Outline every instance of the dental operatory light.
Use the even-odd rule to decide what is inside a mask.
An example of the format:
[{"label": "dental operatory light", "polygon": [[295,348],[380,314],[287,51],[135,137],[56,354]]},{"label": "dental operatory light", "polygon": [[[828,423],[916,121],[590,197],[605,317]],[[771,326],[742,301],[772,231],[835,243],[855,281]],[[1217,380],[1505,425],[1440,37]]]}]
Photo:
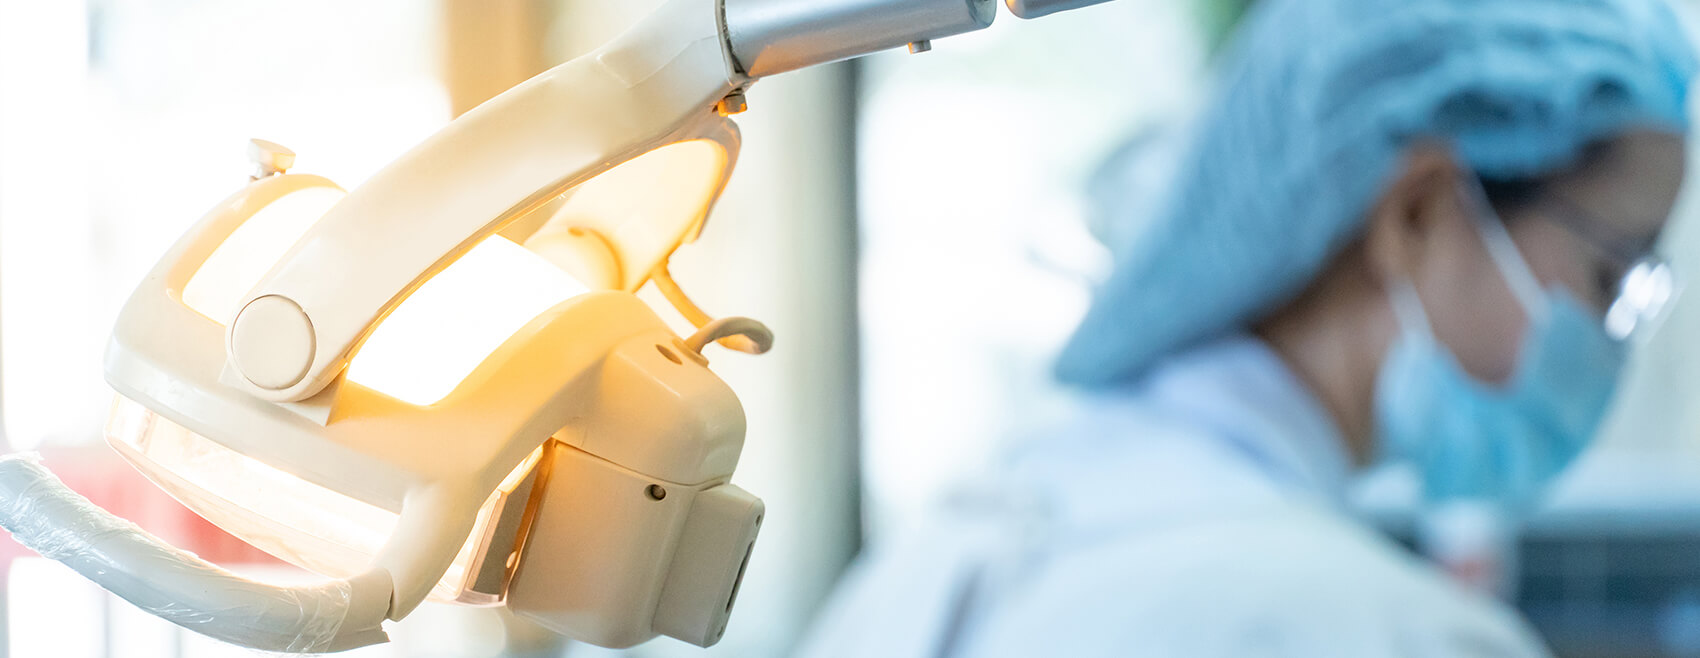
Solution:
[{"label": "dental operatory light", "polygon": [[[744,441],[745,417],[735,393],[713,373],[703,352],[710,343],[757,354],[767,349],[772,335],[753,319],[713,317],[693,304],[666,269],[672,253],[699,235],[736,161],[741,137],[728,115],[741,111],[756,78],[908,44],[923,52],[932,39],[988,27],[996,11],[990,0],[669,0],[631,30],[601,48],[522,83],[460,117],[351,191],[315,175],[290,172],[295,154],[269,141],[251,143],[252,180],[193,225],[146,276],[122,310],[106,356],[106,377],[118,394],[107,429],[109,443],[151,481],[230,534],[329,580],[313,586],[279,586],[247,580],[171,546],[88,503],[29,457],[0,459],[0,521],[22,542],[160,617],[231,643],[270,651],[333,652],[386,640],[382,622],[404,618],[425,599],[501,607],[576,640],[623,648],[663,634],[707,647],[722,637],[763,516],[763,502],[730,482]],[[699,332],[679,337],[634,292],[651,281]],[[1094,1],[1008,0],[1017,15],[1036,16]]]}]

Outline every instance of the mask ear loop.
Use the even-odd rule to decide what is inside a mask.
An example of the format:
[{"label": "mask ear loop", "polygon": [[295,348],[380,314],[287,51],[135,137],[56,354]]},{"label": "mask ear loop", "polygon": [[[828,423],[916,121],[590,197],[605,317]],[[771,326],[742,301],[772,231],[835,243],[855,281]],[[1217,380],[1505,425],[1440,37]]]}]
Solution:
[{"label": "mask ear loop", "polygon": [[1390,305],[1397,322],[1405,332],[1420,336],[1432,342],[1435,339],[1430,321],[1414,283],[1407,277],[1402,277],[1390,283],[1388,291]]},{"label": "mask ear loop", "polygon": [[1464,172],[1459,183],[1460,193],[1470,207],[1466,209],[1489,255],[1513,294],[1528,316],[1530,322],[1544,322],[1550,312],[1549,302],[1539,281],[1508,231],[1503,220],[1489,202],[1480,181],[1473,173]]}]

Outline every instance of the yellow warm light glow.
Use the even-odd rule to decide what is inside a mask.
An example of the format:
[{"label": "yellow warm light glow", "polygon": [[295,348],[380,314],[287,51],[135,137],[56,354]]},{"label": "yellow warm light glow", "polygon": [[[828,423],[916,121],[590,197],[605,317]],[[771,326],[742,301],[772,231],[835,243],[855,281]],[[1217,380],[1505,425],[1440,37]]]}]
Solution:
[{"label": "yellow warm light glow", "polygon": [[428,405],[442,399],[506,340],[535,317],[564,300],[589,291],[586,287],[561,269],[506,238],[493,235],[425,283],[376,328],[349,366],[349,379],[411,404]]},{"label": "yellow warm light glow", "polygon": [[[442,399],[509,337],[534,318],[561,301],[588,291],[587,287],[544,258],[501,236],[488,238],[424,284],[377,327],[349,366],[349,379],[411,404],[429,405]],[[235,230],[209,257],[184,287],[183,303],[221,325],[234,316],[242,299],[305,233],[345,195],[339,189],[316,187],[293,192],[260,210]]]},{"label": "yellow warm light glow", "polygon": [[571,233],[575,228],[591,229],[609,240],[614,249],[614,259],[628,284],[637,282],[676,247],[713,200],[729,157],[721,144],[706,140],[692,140],[659,147],[603,173],[575,188],[550,222],[525,242],[527,246],[555,260],[558,265],[571,271],[583,265],[577,252],[564,246],[572,242]]},{"label": "yellow warm light glow", "polygon": [[[106,430],[106,439],[137,469],[186,506],[229,533],[289,563],[327,576],[347,578],[365,571],[393,533],[399,515],[307,481],[211,441],[130,400],[117,397]],[[525,505],[525,500],[511,501],[507,497],[537,463],[543,451],[540,447],[510,473],[481,509],[466,543],[433,591],[434,598],[451,602],[462,596],[485,547],[483,541],[495,520],[498,504]]]},{"label": "yellow warm light glow", "polygon": [[328,187],[308,187],[285,195],[258,211],[240,226],[211,254],[185,286],[182,296],[184,303],[203,315],[222,324],[234,317],[242,299],[302,236],[333,206],[346,196],[343,191]]},{"label": "yellow warm light glow", "polygon": [[115,403],[106,430],[107,440],[128,460],[164,490],[219,527],[269,553],[304,568],[335,577],[350,577],[364,570],[393,531],[398,515],[314,484],[204,438],[134,402],[120,397]]}]

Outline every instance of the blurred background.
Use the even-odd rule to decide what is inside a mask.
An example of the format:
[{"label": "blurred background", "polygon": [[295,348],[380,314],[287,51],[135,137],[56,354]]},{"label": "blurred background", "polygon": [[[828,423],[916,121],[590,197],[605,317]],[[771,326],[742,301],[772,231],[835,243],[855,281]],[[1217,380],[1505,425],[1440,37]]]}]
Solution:
[{"label": "blurred background", "polygon": [[[718,356],[715,369],[740,393],[750,421],[739,484],[766,499],[770,512],[728,635],[708,656],[787,656],[841,571],[860,547],[926,521],[929,507],[977,475],[1003,442],[1070,410],[1069,396],[1047,377],[1048,361],[1080,316],[1109,258],[1095,238],[1129,229],[1090,223],[1081,189],[1098,164],[1118,151],[1143,165],[1123,188],[1131,196],[1161,189],[1179,130],[1210,86],[1213,54],[1251,0],[1123,0],[1027,23],[1003,14],[990,30],[945,40],[923,55],[896,53],[774,77],[752,89],[738,170],[702,241],[679,251],[672,271],[708,310],[766,320],[780,339],[764,357]],[[261,136],[298,151],[298,168],[352,187],[453,117],[517,82],[599,45],[658,4],[657,0],[299,0],[283,3],[242,0],[0,0],[0,424],[7,450],[38,450],[71,485],[118,514],[217,562],[283,569],[205,524],[130,471],[99,439],[112,394],[100,377],[100,357],[118,307],[165,248],[207,209],[246,182],[245,140]],[[1509,595],[1563,656],[1700,656],[1700,381],[1700,302],[1689,296],[1654,337],[1661,358],[1637,361],[1602,445],[1571,473],[1522,538]],[[247,655],[145,616],[60,567],[9,544],[4,551],[5,643],[12,657],[179,658]],[[622,653],[555,642],[491,611],[428,606],[396,628],[394,644],[358,650],[348,656],[699,655],[705,652],[665,638]],[[1401,472],[1367,477],[1357,503],[1392,535],[1413,538],[1412,487]],[[1667,239],[1676,266],[1700,273],[1700,202],[1690,189]]]}]

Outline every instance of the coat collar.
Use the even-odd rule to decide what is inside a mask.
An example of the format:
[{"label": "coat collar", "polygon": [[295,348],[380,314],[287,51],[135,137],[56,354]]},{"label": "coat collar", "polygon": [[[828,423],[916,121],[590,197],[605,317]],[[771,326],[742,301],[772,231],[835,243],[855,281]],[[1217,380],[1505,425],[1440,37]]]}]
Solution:
[{"label": "coat collar", "polygon": [[1313,493],[1335,502],[1342,500],[1351,469],[1342,434],[1317,398],[1265,341],[1245,334],[1224,338],[1176,355],[1155,368],[1139,393],[1155,411],[1196,423],[1205,435],[1220,441],[1279,484]]}]

